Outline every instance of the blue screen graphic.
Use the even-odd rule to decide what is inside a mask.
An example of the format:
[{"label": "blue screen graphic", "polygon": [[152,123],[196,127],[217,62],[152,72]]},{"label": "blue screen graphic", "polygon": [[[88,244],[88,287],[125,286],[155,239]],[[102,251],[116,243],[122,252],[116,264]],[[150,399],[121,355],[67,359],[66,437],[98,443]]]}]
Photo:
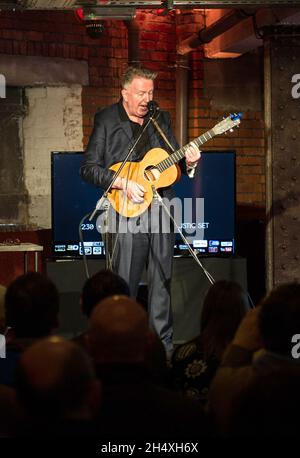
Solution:
[{"label": "blue screen graphic", "polygon": [[[182,201],[182,212],[181,219],[178,223],[189,243],[198,254],[205,256],[229,256],[235,254],[235,153],[231,151],[204,151],[193,180],[182,174],[181,180],[175,185],[176,196]],[[79,242],[79,224],[83,216],[91,212],[102,194],[102,189],[89,184],[83,181],[80,176],[79,171],[83,156],[82,152],[53,152],[51,157],[52,207],[52,253],[55,258],[79,257],[83,252]],[[86,254],[92,257],[104,257],[104,246],[101,236],[96,228],[96,217],[90,222],[87,218],[81,226],[83,233]],[[174,255],[184,255],[188,253],[186,245],[177,233],[174,251]],[[189,209],[192,203],[192,211],[186,211],[186,203]]]}]

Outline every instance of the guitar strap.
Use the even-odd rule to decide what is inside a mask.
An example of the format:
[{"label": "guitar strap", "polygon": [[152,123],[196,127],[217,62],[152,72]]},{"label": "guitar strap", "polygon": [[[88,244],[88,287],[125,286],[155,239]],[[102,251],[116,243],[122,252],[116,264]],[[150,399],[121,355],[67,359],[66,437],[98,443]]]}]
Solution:
[{"label": "guitar strap", "polygon": [[160,134],[167,145],[168,145],[172,152],[175,152],[175,149],[171,144],[167,138],[165,134],[160,127],[155,119],[151,118],[151,120],[157,130]]}]

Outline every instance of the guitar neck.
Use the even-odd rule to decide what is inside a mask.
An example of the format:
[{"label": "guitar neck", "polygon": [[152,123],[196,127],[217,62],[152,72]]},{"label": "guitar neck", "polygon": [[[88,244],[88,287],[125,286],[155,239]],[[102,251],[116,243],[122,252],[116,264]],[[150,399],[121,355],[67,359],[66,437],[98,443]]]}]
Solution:
[{"label": "guitar neck", "polygon": [[185,155],[186,150],[187,150],[192,143],[194,143],[199,147],[200,147],[206,142],[212,138],[216,135],[213,130],[214,129],[211,129],[195,139],[180,149],[171,154],[165,159],[157,164],[156,167],[159,171],[160,172],[162,172],[180,161]]}]

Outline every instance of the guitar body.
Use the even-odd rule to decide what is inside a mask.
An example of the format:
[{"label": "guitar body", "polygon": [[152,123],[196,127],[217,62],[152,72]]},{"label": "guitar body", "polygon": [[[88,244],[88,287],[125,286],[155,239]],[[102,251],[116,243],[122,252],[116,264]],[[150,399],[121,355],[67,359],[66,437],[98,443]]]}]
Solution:
[{"label": "guitar body", "polygon": [[[160,148],[151,149],[145,156],[141,162],[127,162],[119,175],[123,178],[134,181],[143,186],[146,190],[143,203],[139,204],[134,203],[127,198],[126,191],[113,189],[108,196],[108,198],[116,212],[126,217],[134,217],[143,213],[150,205],[153,199],[153,188],[157,189],[169,186],[180,179],[181,173],[180,169],[176,163],[184,157],[186,149],[192,142],[170,155],[164,150]],[[228,131],[239,125],[242,113],[231,114],[216,125],[210,130],[192,141],[199,147],[216,135],[223,134]],[[123,163],[119,162],[110,167],[110,170],[117,172]],[[156,166],[160,166],[161,173]]]},{"label": "guitar body", "polygon": [[[153,197],[152,185],[156,190],[171,185],[179,179],[181,174],[180,169],[177,165],[172,165],[162,172],[154,167],[163,160],[168,158],[169,154],[164,150],[160,148],[153,148],[148,152],[140,162],[130,162],[126,163],[120,174],[122,178],[134,181],[141,185],[145,188],[144,202],[140,204],[133,203],[130,199],[128,199],[125,191],[114,189],[109,193],[108,198],[116,212],[126,217],[134,217],[143,213],[151,204]],[[111,170],[116,172],[120,167],[122,163],[120,161],[109,168]]]}]

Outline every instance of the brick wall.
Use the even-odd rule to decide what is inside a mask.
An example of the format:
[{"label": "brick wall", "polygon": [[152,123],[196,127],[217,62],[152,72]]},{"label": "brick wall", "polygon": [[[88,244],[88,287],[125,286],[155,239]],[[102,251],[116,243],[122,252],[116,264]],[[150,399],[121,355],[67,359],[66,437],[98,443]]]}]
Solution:
[{"label": "brick wall", "polygon": [[[235,150],[237,155],[236,160],[236,178],[237,204],[241,206],[250,204],[263,208],[265,204],[265,169],[264,146],[264,127],[262,111],[245,111],[240,127],[231,133],[216,137],[205,145],[204,150]],[[222,110],[218,111],[211,109],[211,100],[205,96],[205,89],[203,79],[203,48],[190,53],[189,64],[190,70],[188,136],[190,140],[197,137],[202,133],[210,129],[229,113]],[[189,11],[185,11],[177,17],[177,32],[178,40],[182,40],[195,33],[205,26],[202,14]],[[241,105],[235,108],[237,112],[243,104],[241,100]]]},{"label": "brick wall", "polygon": [[139,57],[142,64],[158,72],[158,76],[156,82],[155,97],[162,109],[168,110],[170,112],[173,122],[175,121],[175,110],[176,100],[175,91],[176,85],[175,81],[176,59],[176,32],[175,19],[174,15],[169,14],[165,16],[160,16],[154,11],[139,11],[136,18],[140,28],[140,34]]},{"label": "brick wall", "polygon": [[[243,115],[240,127],[232,132],[215,137],[204,146],[205,150],[236,150],[236,177],[237,203],[241,205],[250,204],[258,206],[263,206],[265,197],[265,169],[264,146],[264,137],[263,112],[252,112],[246,111]],[[190,113],[189,134],[191,138],[196,137],[201,132],[208,130],[228,114],[222,111],[211,110],[209,106],[209,101],[207,100],[207,107],[194,108]]]},{"label": "brick wall", "polygon": [[[0,53],[38,56],[59,57],[86,60],[89,65],[90,86],[82,89],[84,146],[86,144],[92,128],[94,114],[97,110],[118,100],[120,75],[126,67],[128,58],[127,29],[123,21],[106,21],[104,34],[96,40],[87,36],[84,24],[80,23],[73,12],[45,12],[37,11],[9,12],[1,11],[0,16]],[[176,60],[176,41],[198,31],[203,25],[203,16],[189,11],[159,17],[155,11],[139,10],[136,19],[140,28],[139,56],[141,63],[159,71],[157,82],[156,97],[161,107],[170,111],[174,121],[175,117],[175,82]],[[264,206],[265,186],[263,112],[246,112],[239,130],[225,136],[219,136],[206,145],[204,149],[235,149],[237,153],[237,203]],[[189,139],[195,138],[218,122],[226,112],[211,110],[210,101],[204,96],[203,79],[203,55],[201,49],[190,54],[189,115]]]},{"label": "brick wall", "polygon": [[94,115],[97,110],[117,100],[119,95],[119,78],[127,63],[127,37],[126,28],[122,21],[106,21],[104,34],[98,39],[90,38],[86,32],[85,25],[78,20],[72,11],[47,12],[37,11],[9,12],[1,11],[0,16],[0,53],[19,55],[56,57],[78,59],[87,61],[89,65],[90,86],[84,88],[82,96],[83,112],[84,145],[90,133]]}]

